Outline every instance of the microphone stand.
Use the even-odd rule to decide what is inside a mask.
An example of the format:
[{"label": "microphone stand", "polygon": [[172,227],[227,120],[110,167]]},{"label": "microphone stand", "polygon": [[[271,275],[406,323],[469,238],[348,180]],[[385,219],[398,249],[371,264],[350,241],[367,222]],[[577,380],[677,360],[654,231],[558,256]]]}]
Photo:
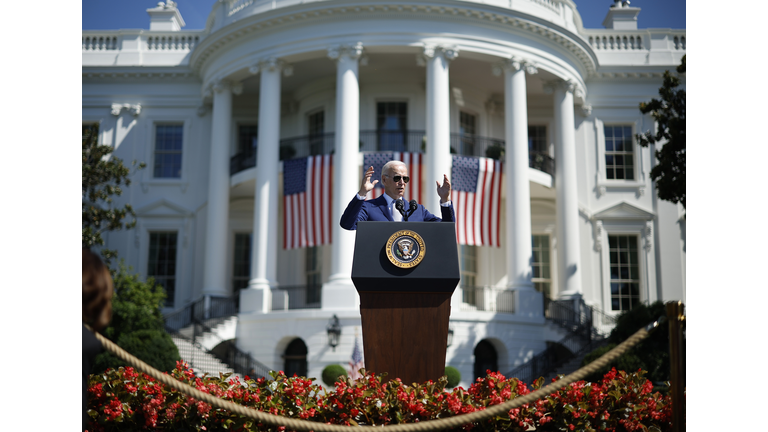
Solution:
[{"label": "microphone stand", "polygon": [[406,222],[408,220],[408,216],[409,218],[415,211],[418,207],[418,203],[414,200],[411,200],[409,204],[409,208],[410,207],[407,215],[405,218]]},{"label": "microphone stand", "polygon": [[395,202],[395,207],[400,213],[403,217],[403,220],[407,222],[409,214],[406,214],[404,207],[403,200],[399,199],[398,198]]}]

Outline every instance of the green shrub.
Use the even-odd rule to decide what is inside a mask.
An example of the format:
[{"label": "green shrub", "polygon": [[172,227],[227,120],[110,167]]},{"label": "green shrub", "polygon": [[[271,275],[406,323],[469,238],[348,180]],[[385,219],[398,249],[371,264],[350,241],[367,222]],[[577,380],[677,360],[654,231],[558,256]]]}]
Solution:
[{"label": "green shrub", "polygon": [[[113,272],[114,294],[112,301],[113,315],[109,325],[102,332],[105,337],[135,356],[159,370],[166,371],[172,370],[180,356],[177,348],[164,328],[164,320],[161,312],[166,296],[164,289],[151,278],[146,282],[141,281],[138,274],[134,273],[121,262],[117,270]],[[107,352],[103,352],[96,357],[90,373],[102,373],[107,367],[114,368],[128,366],[126,362]]]},{"label": "green shrub", "polygon": [[[634,371],[641,369],[647,371],[647,378],[653,382],[661,382],[670,380],[669,331],[668,323],[665,322],[647,338],[610,364],[586,379],[593,382],[613,367],[619,370]],[[631,336],[641,328],[666,315],[666,308],[664,302],[658,301],[650,305],[642,304],[618,316],[616,325],[609,336],[609,346],[601,348],[587,355],[583,361],[582,366],[586,365]],[[683,339],[683,359],[685,359],[685,339]]]},{"label": "green shrub", "polygon": [[450,366],[445,366],[445,375],[448,381],[445,388],[455,388],[459,383],[461,379],[461,375],[459,371],[454,367]]},{"label": "green shrub", "polygon": [[[643,368],[644,362],[636,355],[631,352],[628,352],[618,358],[610,365],[605,366],[592,374],[583,378],[587,381],[592,382],[597,382],[614,367],[618,370],[623,370],[633,372]],[[617,344],[609,344],[600,348],[599,348],[585,356],[582,362],[582,367],[594,361],[615,347]]]},{"label": "green shrub", "polygon": [[345,369],[341,366],[336,364],[332,364],[325,367],[322,372],[322,380],[328,387],[333,387],[340,376],[347,377],[347,373]]},{"label": "green shrub", "polygon": [[[155,368],[161,371],[169,372],[173,370],[176,365],[176,361],[180,359],[178,349],[168,333],[155,330],[139,330],[134,332],[122,334],[116,344],[126,351],[135,355],[139,354],[141,359]],[[97,361],[98,370],[103,371],[107,368],[118,368],[126,363],[110,353],[108,355],[100,356]]]}]

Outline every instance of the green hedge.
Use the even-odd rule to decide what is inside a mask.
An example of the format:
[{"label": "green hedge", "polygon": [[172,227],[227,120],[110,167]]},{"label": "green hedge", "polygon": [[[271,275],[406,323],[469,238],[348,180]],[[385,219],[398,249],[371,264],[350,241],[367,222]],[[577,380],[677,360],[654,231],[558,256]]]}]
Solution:
[{"label": "green hedge", "polygon": [[341,366],[337,364],[333,364],[325,367],[322,372],[322,380],[328,387],[333,387],[339,377],[347,377],[347,373],[345,369]]},{"label": "green hedge", "polygon": [[461,380],[461,375],[459,371],[454,367],[450,366],[445,366],[445,376],[447,377],[447,381],[446,388],[454,388],[458,385]]}]

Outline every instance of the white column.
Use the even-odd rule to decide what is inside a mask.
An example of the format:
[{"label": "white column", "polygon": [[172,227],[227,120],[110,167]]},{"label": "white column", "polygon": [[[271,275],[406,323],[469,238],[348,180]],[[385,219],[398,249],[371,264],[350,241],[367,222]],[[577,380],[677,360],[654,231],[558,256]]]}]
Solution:
[{"label": "white column", "polygon": [[333,181],[331,267],[329,280],[323,286],[321,309],[357,309],[359,305],[359,298],[351,279],[352,264],[356,233],[342,229],[339,224],[342,215],[349,202],[357,193],[361,176],[359,164],[359,91],[358,64],[363,48],[361,43],[351,45],[335,46],[328,49],[328,57],[337,61],[335,137],[335,153],[333,163]]},{"label": "white column", "polygon": [[450,111],[449,62],[458,56],[458,51],[454,48],[426,46],[423,50],[423,59],[426,63],[427,74],[426,79],[426,105],[427,109],[426,128],[427,141],[426,146],[426,165],[424,183],[418,187],[426,187],[425,201],[423,205],[436,214],[440,213],[439,203],[440,199],[437,193],[434,181],[442,181],[444,173],[450,177],[452,162],[450,151]]},{"label": "white column", "polygon": [[281,60],[271,58],[260,62],[249,69],[251,73],[261,73],[259,96],[259,109],[256,184],[254,204],[254,221],[252,241],[251,277],[248,288],[241,291],[241,313],[246,312],[267,313],[271,308],[271,290],[276,284],[278,246],[277,242],[278,222],[278,187],[280,112],[281,71],[285,65]]},{"label": "white column", "polygon": [[542,295],[534,290],[532,280],[532,261],[530,187],[528,173],[529,169],[528,128],[526,84],[526,72],[532,74],[537,73],[537,68],[518,59],[513,58],[503,62],[501,66],[504,70],[505,96],[505,137],[506,141],[505,164],[505,174],[507,191],[506,204],[506,240],[508,289],[515,291],[516,314],[539,317],[542,313]]},{"label": "white column", "polygon": [[581,279],[580,247],[577,178],[577,169],[573,96],[576,86],[571,80],[554,84],[555,138],[556,143],[555,164],[555,178],[557,205],[557,226],[558,272],[560,297],[570,297],[582,294]]},{"label": "white column", "polygon": [[210,151],[205,253],[203,277],[203,296],[228,296],[229,289],[225,286],[226,280],[226,254],[228,234],[229,192],[230,181],[229,168],[230,130],[232,114],[232,86],[228,81],[219,80],[213,84],[213,98],[212,127]]}]

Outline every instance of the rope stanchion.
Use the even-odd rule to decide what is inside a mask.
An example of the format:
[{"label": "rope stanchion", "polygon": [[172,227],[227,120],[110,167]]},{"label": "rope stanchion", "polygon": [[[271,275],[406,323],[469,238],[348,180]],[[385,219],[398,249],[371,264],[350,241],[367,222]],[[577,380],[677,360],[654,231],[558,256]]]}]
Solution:
[{"label": "rope stanchion", "polygon": [[[483,410],[447,418],[407,424],[376,426],[391,432],[432,431],[455,428],[470,423],[478,422],[507,413],[511,410],[532,402],[551,394],[568,385],[585,377],[610,363],[644,339],[661,324],[661,319],[639,330],[623,342],[596,360],[563,378],[529,394]],[[218,408],[251,418],[261,423],[278,426],[285,426],[287,430],[325,432],[349,432],[351,426],[335,425],[288,418],[263,412],[212,396],[157,370],[124,350],[97,332],[93,332],[97,338],[109,352],[162,383],[176,389],[196,399],[201,400]]]}]

